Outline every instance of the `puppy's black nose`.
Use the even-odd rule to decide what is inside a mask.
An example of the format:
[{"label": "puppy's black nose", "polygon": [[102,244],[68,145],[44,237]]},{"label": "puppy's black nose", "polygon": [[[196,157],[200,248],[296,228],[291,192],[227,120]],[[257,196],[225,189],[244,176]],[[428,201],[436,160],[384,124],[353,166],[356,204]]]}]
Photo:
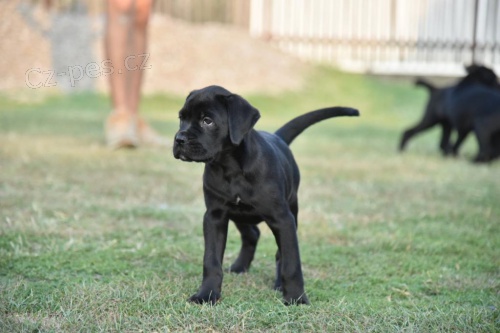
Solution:
[{"label": "puppy's black nose", "polygon": [[180,145],[186,143],[187,139],[187,137],[185,133],[184,132],[180,132],[176,134],[175,139],[176,143]]}]

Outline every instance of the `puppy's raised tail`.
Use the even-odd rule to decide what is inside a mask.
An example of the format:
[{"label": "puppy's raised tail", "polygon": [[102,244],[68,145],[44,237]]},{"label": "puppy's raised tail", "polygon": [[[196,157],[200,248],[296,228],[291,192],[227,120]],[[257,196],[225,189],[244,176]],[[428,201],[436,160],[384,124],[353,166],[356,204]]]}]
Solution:
[{"label": "puppy's raised tail", "polygon": [[430,93],[433,93],[437,88],[433,85],[424,79],[420,78],[419,78],[415,80],[415,85],[424,87],[428,89]]},{"label": "puppy's raised tail", "polygon": [[359,111],[355,109],[346,107],[331,107],[310,112],[295,118],[288,122],[274,133],[281,138],[285,142],[289,144],[301,133],[307,128],[312,125],[323,120],[334,117],[343,116],[359,116]]}]

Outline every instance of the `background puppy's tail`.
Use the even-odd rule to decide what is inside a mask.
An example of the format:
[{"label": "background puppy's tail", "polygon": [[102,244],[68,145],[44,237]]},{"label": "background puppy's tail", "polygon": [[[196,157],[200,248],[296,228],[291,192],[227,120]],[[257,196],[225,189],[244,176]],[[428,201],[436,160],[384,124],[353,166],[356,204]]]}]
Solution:
[{"label": "background puppy's tail", "polygon": [[437,88],[433,85],[424,79],[420,78],[419,78],[415,81],[415,85],[420,86],[422,86],[428,89],[430,93],[433,93]]},{"label": "background puppy's tail", "polygon": [[301,133],[307,128],[312,125],[323,120],[334,117],[343,116],[359,116],[359,111],[355,109],[346,107],[331,107],[310,112],[295,118],[288,122],[275,132],[275,134],[288,144],[289,144]]}]

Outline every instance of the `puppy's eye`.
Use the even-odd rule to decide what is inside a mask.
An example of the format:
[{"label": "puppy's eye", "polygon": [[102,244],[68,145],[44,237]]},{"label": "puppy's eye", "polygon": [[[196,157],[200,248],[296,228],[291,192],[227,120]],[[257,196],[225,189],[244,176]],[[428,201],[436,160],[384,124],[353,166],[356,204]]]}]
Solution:
[{"label": "puppy's eye", "polygon": [[208,117],[204,117],[202,120],[202,124],[205,126],[210,126],[214,124],[213,120],[212,119]]}]

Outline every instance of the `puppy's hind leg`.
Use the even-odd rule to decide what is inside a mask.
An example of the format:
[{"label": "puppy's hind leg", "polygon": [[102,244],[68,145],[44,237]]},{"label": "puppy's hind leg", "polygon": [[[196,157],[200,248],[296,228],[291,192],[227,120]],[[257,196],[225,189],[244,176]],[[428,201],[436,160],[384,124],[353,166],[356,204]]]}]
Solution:
[{"label": "puppy's hind leg", "polygon": [[253,225],[237,223],[235,221],[235,224],[241,235],[242,244],[238,258],[233,263],[230,268],[230,272],[237,273],[244,273],[248,271],[255,254],[256,248],[260,234],[260,232],[257,226]]},{"label": "puppy's hind leg", "polygon": [[440,147],[441,151],[444,156],[449,155],[452,151],[452,147],[450,141],[451,134],[452,130],[451,124],[447,123],[448,122],[443,122],[442,125],[442,131],[440,143]]},{"label": "puppy's hind leg", "polygon": [[477,156],[472,161],[478,163],[483,162],[489,162],[493,158],[494,150],[491,140],[493,136],[488,125],[485,121],[476,121],[474,129],[478,143],[479,149]]},{"label": "puppy's hind leg", "polygon": [[281,289],[284,299],[286,305],[295,304],[310,304],[304,290],[304,285],[297,235],[296,220],[289,207],[283,205],[276,207],[272,215],[265,216],[265,220],[273,233],[275,237],[278,246],[279,256],[277,257],[279,266],[278,267],[277,280],[281,281]]},{"label": "puppy's hind leg", "polygon": [[405,148],[409,140],[414,136],[432,127],[438,123],[438,121],[434,118],[426,115],[422,121],[413,127],[410,128],[403,133],[400,143],[399,147],[399,151],[403,151]]},{"label": "puppy's hind leg", "polygon": [[459,149],[462,144],[467,137],[469,133],[469,131],[467,130],[459,130],[458,133],[458,135],[455,143],[452,148],[452,152],[453,156],[458,156]]},{"label": "puppy's hind leg", "polygon": [[[280,249],[278,249],[275,256],[276,264],[276,277],[274,286],[274,290],[281,291],[282,291],[282,284],[281,263],[281,256]],[[293,216],[294,216],[295,224],[296,229],[298,229],[298,201],[296,197],[295,200],[290,206],[290,209]]]},{"label": "puppy's hind leg", "polygon": [[493,148],[492,155],[492,159],[496,159],[496,158],[500,157],[500,130],[499,130],[492,134],[492,136],[491,143]]}]

